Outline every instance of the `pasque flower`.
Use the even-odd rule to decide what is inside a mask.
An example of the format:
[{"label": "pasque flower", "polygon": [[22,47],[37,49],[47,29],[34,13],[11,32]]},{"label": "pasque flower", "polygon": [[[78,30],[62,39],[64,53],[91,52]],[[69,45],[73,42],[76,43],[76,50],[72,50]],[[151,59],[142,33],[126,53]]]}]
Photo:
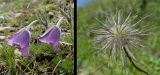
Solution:
[{"label": "pasque flower", "polygon": [[[142,28],[136,28],[137,25],[144,20],[144,19],[149,16],[147,16],[138,21],[139,22],[133,23],[133,20],[137,17],[135,16],[131,17],[131,12],[126,18],[125,20],[124,17],[120,12],[120,10],[116,15],[112,15],[106,19],[105,23],[102,24],[104,25],[100,28],[96,30],[95,31],[97,35],[96,34],[95,40],[98,44],[99,42],[102,47],[103,52],[104,51],[106,50],[110,50],[109,54],[111,58],[112,56],[114,60],[115,59],[118,57],[121,57],[123,66],[125,63],[125,57],[127,57],[130,61],[134,67],[140,71],[145,73],[147,74],[149,74],[138,67],[136,65],[133,60],[135,60],[135,58],[131,50],[133,50],[133,48],[139,48],[143,47],[141,43],[142,43],[140,37],[146,35],[144,29]],[[119,53],[121,54],[118,54]]]},{"label": "pasque flower", "polygon": [[19,31],[14,34],[9,35],[7,38],[7,43],[12,46],[16,46],[20,51],[22,54],[23,55],[27,57],[31,57],[33,55],[29,53],[28,50],[30,39],[31,36],[30,35],[29,29],[32,24],[38,21],[36,20],[34,21],[29,25],[28,24],[27,28],[23,28],[19,30]]},{"label": "pasque flower", "polygon": [[61,32],[60,25],[62,21],[63,17],[62,19],[61,17],[56,26],[54,25],[51,26],[44,34],[37,37],[38,40],[45,43],[52,45],[55,51],[58,51],[59,49],[60,40]]},{"label": "pasque flower", "polygon": [[27,57],[31,57],[32,56],[28,51],[29,44],[30,40],[30,35],[29,31],[24,28],[21,29],[16,33],[9,36],[8,37],[8,44],[12,46],[16,46],[20,51],[22,54],[23,55]]}]

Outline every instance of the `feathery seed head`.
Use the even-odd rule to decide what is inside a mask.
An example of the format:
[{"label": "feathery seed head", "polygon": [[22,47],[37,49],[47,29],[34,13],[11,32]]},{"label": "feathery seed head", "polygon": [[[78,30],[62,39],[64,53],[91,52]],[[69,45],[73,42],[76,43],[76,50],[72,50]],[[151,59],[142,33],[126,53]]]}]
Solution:
[{"label": "feathery seed head", "polygon": [[144,31],[138,28],[136,30],[135,27],[137,25],[147,17],[145,17],[143,18],[137,22],[133,24],[131,24],[134,19],[137,17],[133,16],[135,17],[131,17],[131,14],[128,15],[126,19],[123,19],[123,15],[119,12],[117,12],[119,13],[114,16],[112,14],[111,18],[106,19],[106,23],[104,23],[102,28],[95,30],[95,31],[97,35],[96,39],[95,37],[96,42],[101,43],[103,47],[102,46],[102,50],[106,50],[107,48],[111,48],[110,49],[114,47],[119,49],[124,46],[133,45],[135,46],[138,45],[139,40],[138,42],[139,39],[140,41],[139,36],[140,36],[144,35]]},{"label": "feathery seed head", "polygon": [[[135,58],[131,50],[131,49],[136,48],[141,48],[144,46],[140,43],[142,42],[140,38],[142,36],[146,35],[144,30],[139,28],[135,28],[135,26],[136,26],[146,18],[149,16],[147,16],[145,17],[138,21],[139,22],[133,23],[133,22],[137,16],[135,16],[131,17],[131,12],[126,18],[125,20],[123,16],[119,11],[115,16],[111,15],[111,17],[107,18],[105,22],[101,28],[95,30],[96,35],[95,40],[95,42],[100,44],[102,46],[102,50],[105,51],[108,49],[110,49],[109,55],[112,57],[117,58],[119,54],[121,55],[121,57],[123,65],[125,64],[125,56],[128,54],[132,59],[136,59]],[[118,53],[119,51],[120,53]]]},{"label": "feathery seed head", "polygon": [[97,35],[94,40],[102,46],[102,50],[105,51],[108,49],[110,49],[109,56],[110,54],[110,60],[113,56],[113,58],[116,62],[119,56],[119,54],[122,61],[122,64],[124,67],[126,60],[125,58],[127,57],[134,67],[138,70],[148,75],[148,73],[135,65],[133,58],[135,61],[135,58],[131,50],[134,48],[139,48],[143,47],[140,37],[144,35],[146,35],[145,32],[145,30],[140,28],[135,28],[135,26],[136,26],[146,18],[149,16],[147,16],[143,18],[137,22],[132,24],[132,21],[138,16],[135,16],[131,17],[131,12],[124,20],[122,13],[121,15],[120,10],[115,16],[111,15],[111,17],[107,18],[105,23],[101,23],[103,24],[102,28],[95,30],[95,32]]}]

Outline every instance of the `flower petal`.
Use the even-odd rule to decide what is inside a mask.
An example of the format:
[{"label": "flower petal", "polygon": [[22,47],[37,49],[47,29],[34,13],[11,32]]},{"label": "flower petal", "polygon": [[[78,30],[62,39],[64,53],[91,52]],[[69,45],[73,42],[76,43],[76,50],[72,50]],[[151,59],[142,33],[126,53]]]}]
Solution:
[{"label": "flower petal", "polygon": [[19,50],[21,51],[20,52],[25,56],[28,57],[32,57],[32,53],[31,55],[28,51],[28,48],[23,48]]},{"label": "flower petal", "polygon": [[32,56],[27,52],[28,50],[30,39],[30,35],[29,31],[24,28],[23,28],[16,33],[9,36],[8,35],[7,43],[12,46],[16,46],[22,53],[23,55],[29,57],[27,56]]},{"label": "flower petal", "polygon": [[45,43],[50,44],[53,46],[56,51],[60,49],[58,48],[57,48],[59,44],[61,31],[60,28],[59,28],[55,26],[54,26],[50,28],[42,35],[37,37],[38,40]]},{"label": "flower petal", "polygon": [[20,46],[21,48],[26,47],[28,47],[29,46],[30,36],[29,32],[25,29],[24,28],[22,29],[16,33],[9,36],[8,39],[8,44],[12,46],[15,44]]},{"label": "flower petal", "polygon": [[52,45],[55,51],[58,51],[59,49],[59,42],[57,42],[53,44]]}]

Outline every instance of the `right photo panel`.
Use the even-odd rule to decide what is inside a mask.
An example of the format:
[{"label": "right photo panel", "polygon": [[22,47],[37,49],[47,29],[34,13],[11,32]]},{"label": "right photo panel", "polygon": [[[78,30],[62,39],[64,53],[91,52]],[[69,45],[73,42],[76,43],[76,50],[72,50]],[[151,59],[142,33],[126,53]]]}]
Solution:
[{"label": "right photo panel", "polygon": [[159,22],[160,24],[160,1],[156,0],[77,0],[77,74],[80,75],[159,75],[160,71],[160,51],[159,53],[160,47],[160,30],[159,32],[160,27]]}]

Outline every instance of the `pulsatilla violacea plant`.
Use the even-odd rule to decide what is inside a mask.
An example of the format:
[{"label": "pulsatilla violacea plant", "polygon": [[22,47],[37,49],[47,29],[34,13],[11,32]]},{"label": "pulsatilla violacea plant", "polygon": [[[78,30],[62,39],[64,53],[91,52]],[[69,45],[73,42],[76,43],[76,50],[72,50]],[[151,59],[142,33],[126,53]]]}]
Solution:
[{"label": "pulsatilla violacea plant", "polygon": [[[122,61],[123,66],[125,64],[126,60],[125,58],[127,57],[134,67],[138,70],[148,75],[148,72],[145,71],[138,67],[134,62],[135,58],[131,50],[135,47],[136,48],[141,48],[142,46],[140,37],[146,35],[145,31],[144,30],[139,28],[135,28],[136,26],[146,18],[149,16],[147,16],[143,18],[137,22],[136,23],[132,23],[135,18],[136,20],[136,16],[131,17],[131,12],[124,20],[124,17],[120,11],[113,15],[112,15],[108,18],[106,20],[102,27],[98,29],[94,30],[94,31],[96,35],[95,39],[96,43],[100,43],[102,47],[102,51],[110,50],[109,55],[110,55],[110,59],[113,58],[113,59],[117,59],[117,55],[119,55],[120,53],[120,57]],[[119,51],[119,54],[118,53]]]},{"label": "pulsatilla violacea plant", "polygon": [[12,46],[16,46],[21,52],[24,56],[28,57],[32,56],[28,51],[29,44],[30,40],[30,35],[29,31],[24,28],[22,28],[22,29],[17,32],[18,33],[13,34],[8,37],[8,44]]},{"label": "pulsatilla violacea plant", "polygon": [[31,54],[30,54],[28,50],[30,39],[31,36],[30,35],[29,29],[31,25],[39,21],[37,20],[34,21],[25,28],[20,29],[19,31],[14,34],[9,35],[7,39],[7,43],[12,46],[16,46],[22,54],[23,56],[30,57],[33,55]]},{"label": "pulsatilla violacea plant", "polygon": [[45,43],[52,45],[55,51],[58,51],[59,49],[60,40],[61,32],[60,25],[62,21],[63,18],[59,18],[61,19],[59,20],[56,26],[54,25],[51,26],[44,34],[37,37],[37,41],[38,40]]},{"label": "pulsatilla violacea plant", "polygon": [[[9,45],[17,47],[22,54],[22,55],[26,57],[30,57],[33,55],[31,54],[30,54],[28,50],[29,46],[30,38],[31,38],[29,30],[32,25],[37,22],[39,21],[37,20],[34,21],[28,25],[28,26],[21,29],[17,32],[14,34],[9,35],[7,38],[7,42]],[[38,40],[45,43],[50,44],[53,46],[55,51],[58,51],[59,50],[60,38],[61,32],[60,25],[62,21],[63,18],[61,18],[58,22],[56,26],[54,26],[54,25],[49,28],[44,34],[37,37]]]}]

